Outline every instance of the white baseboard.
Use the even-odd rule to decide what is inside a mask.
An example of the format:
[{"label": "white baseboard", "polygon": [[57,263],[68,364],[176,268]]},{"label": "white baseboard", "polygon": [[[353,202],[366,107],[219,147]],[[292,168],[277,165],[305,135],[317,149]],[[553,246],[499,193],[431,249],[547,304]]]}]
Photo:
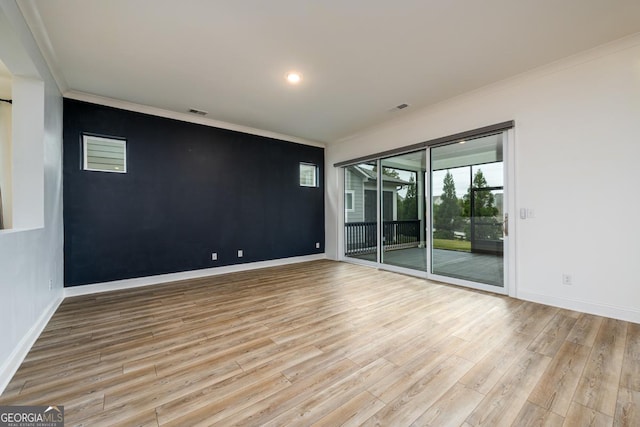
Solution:
[{"label": "white baseboard", "polygon": [[0,395],[2,394],[36,341],[64,299],[63,297],[60,297],[51,302],[47,308],[43,312],[36,322],[18,344],[10,356],[0,368]]},{"label": "white baseboard", "polygon": [[128,289],[190,279],[199,278],[231,273],[305,262],[317,260],[326,259],[325,253],[321,254],[293,257],[273,260],[219,267],[195,270],[129,279],[120,280],[89,285],[83,285],[64,288],[64,298],[68,297],[93,294],[117,290]]},{"label": "white baseboard", "polygon": [[[313,255],[287,258],[274,260],[220,267],[167,274],[115,281],[91,285],[78,286],[64,289],[64,297],[53,301],[42,314],[36,323],[20,342],[9,358],[0,368],[0,396],[6,387],[33,345],[63,300],[68,297],[141,287],[170,282],[218,275],[318,260],[327,259],[325,254]],[[632,309],[571,299],[561,298],[519,290],[517,297],[519,299],[596,315],[637,323],[640,323],[640,311]]]},{"label": "white baseboard", "polygon": [[635,323],[640,323],[640,311],[628,308],[603,304],[597,304],[580,300],[561,298],[540,294],[519,290],[517,296],[520,299],[552,306],[605,317],[612,318]]},{"label": "white baseboard", "polygon": [[78,286],[64,289],[62,297],[56,299],[47,307],[33,326],[16,347],[10,356],[0,368],[0,395],[2,394],[36,341],[64,299],[68,297],[140,287],[189,279],[205,277],[231,273],[305,262],[326,259],[325,253],[313,255],[294,257],[258,262],[175,273],[122,280],[91,285]]}]

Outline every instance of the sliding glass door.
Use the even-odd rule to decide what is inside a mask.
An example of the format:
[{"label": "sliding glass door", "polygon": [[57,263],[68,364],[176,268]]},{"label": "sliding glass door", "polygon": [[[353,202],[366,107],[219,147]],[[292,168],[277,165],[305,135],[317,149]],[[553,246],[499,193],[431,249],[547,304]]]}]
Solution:
[{"label": "sliding glass door", "polygon": [[382,244],[381,263],[417,270],[426,271],[426,257],[425,186],[426,154],[424,150],[382,159],[381,158],[382,176]]},{"label": "sliding glass door", "polygon": [[344,256],[362,260],[377,262],[378,238],[378,207],[377,162],[373,161],[349,166],[344,169],[344,221],[345,225],[344,244]]},{"label": "sliding glass door", "polygon": [[377,159],[344,167],[344,255],[349,258],[389,269],[456,284],[505,293],[506,212],[505,169],[506,130],[470,139],[457,140],[415,151]]},{"label": "sliding glass door", "polygon": [[503,141],[503,134],[500,133],[470,140],[464,140],[441,146],[430,148],[431,218],[431,275],[500,287],[504,287],[504,248],[505,236],[503,231],[505,212]]}]

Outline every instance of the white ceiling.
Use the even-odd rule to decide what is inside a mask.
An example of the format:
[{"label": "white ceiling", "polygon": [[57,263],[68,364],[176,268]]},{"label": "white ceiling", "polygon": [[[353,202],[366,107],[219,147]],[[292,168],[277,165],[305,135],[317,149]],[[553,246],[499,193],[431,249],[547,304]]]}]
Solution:
[{"label": "white ceiling", "polygon": [[[640,31],[640,0],[192,0],[18,0],[21,7],[40,19],[28,21],[63,91],[79,91],[183,113],[192,107],[208,111],[209,118],[320,142],[333,142],[406,112],[438,102],[593,47]],[[303,73],[304,81],[294,88],[285,82],[284,74],[293,68]],[[402,111],[389,111],[402,102],[412,106]]]}]

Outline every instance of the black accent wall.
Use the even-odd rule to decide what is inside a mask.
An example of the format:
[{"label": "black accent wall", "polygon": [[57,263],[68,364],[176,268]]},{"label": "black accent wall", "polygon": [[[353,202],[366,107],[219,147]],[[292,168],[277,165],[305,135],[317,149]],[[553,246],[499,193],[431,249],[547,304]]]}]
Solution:
[{"label": "black accent wall", "polygon": [[[320,148],[128,111],[69,99],[64,99],[64,152],[63,157],[65,286],[71,286],[320,253],[324,252],[324,149]],[[127,174],[82,170],[82,133],[108,137],[127,138]],[[299,187],[299,162],[315,163],[319,168],[319,188]],[[218,261],[211,261],[212,252],[218,252]],[[244,250],[244,257],[238,258],[238,249]]]}]

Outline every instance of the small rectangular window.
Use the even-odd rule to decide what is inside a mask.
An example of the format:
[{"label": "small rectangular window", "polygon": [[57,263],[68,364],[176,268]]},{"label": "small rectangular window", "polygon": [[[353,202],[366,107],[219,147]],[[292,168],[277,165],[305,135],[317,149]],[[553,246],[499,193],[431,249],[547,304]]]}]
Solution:
[{"label": "small rectangular window", "polygon": [[318,168],[315,164],[305,163],[300,163],[300,186],[309,187],[318,187]]},{"label": "small rectangular window", "polygon": [[354,210],[354,191],[350,190],[346,190],[345,193],[345,207],[346,211],[351,212],[355,211]]},{"label": "small rectangular window", "polygon": [[122,173],[126,173],[126,140],[83,135],[83,153],[84,159],[83,166],[83,170]]}]

